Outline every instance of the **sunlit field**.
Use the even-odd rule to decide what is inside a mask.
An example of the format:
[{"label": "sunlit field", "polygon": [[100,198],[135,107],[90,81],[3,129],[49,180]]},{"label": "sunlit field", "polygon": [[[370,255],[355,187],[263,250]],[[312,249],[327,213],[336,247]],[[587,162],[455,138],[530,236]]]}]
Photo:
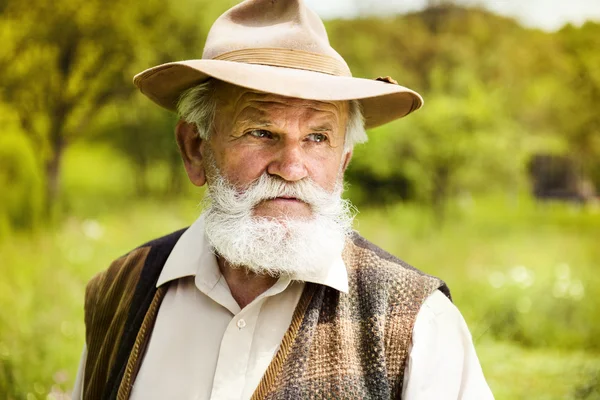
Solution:
[{"label": "sunlit field", "polygon": [[597,272],[600,255],[600,214],[597,208],[558,204],[533,204],[526,199],[496,198],[466,201],[456,206],[447,224],[441,229],[433,229],[428,217],[419,207],[400,205],[384,210],[373,210],[360,214],[357,225],[363,234],[398,256],[427,272],[442,277],[451,288],[455,304],[460,308],[468,323],[487,379],[497,399],[600,399],[600,301],[597,296],[600,279]]}]

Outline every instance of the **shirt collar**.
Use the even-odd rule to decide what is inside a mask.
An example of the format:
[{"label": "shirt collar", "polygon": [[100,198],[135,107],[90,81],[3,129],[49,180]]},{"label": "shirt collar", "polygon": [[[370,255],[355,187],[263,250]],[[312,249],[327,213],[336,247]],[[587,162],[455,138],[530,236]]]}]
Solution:
[{"label": "shirt collar", "polygon": [[[196,276],[196,283],[211,287],[217,284],[221,276],[216,259],[205,233],[204,217],[200,216],[183,234],[175,245],[166,262],[157,282],[156,286],[159,287],[170,281],[185,277]],[[291,277],[292,280],[310,282],[325,285],[344,293],[348,293],[348,277],[345,264],[341,254],[328,265],[323,266],[318,272],[309,274],[299,274]]]}]

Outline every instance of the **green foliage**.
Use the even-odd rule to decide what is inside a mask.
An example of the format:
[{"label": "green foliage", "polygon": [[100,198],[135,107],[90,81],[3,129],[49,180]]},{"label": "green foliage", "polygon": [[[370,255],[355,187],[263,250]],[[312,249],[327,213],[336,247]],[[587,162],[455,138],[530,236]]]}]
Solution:
[{"label": "green foliage", "polygon": [[561,103],[564,107],[560,114],[559,122],[564,134],[567,139],[584,176],[593,179],[595,184],[600,188],[600,175],[598,171],[600,163],[600,116],[597,105],[600,101],[600,55],[598,51],[600,47],[600,23],[588,22],[580,28],[567,26],[557,33],[559,43],[562,45],[565,56],[569,66],[565,79],[567,85],[566,89],[572,94],[566,100],[562,99]]},{"label": "green foliage", "polygon": [[[94,143],[108,144],[121,156],[128,160],[134,169],[133,173],[135,192],[142,197],[151,193],[178,194],[183,190],[186,179],[182,165],[181,158],[175,141],[174,130],[177,119],[174,114],[163,110],[156,110],[156,106],[145,99],[141,101],[128,106],[127,109],[116,106],[112,108],[110,113],[102,124],[97,127],[97,132],[94,136]],[[161,169],[163,173],[156,175],[157,169]]]},{"label": "green foliage", "polygon": [[17,132],[9,132],[0,137],[0,238],[9,234],[14,228],[21,229],[29,229],[38,224],[42,213],[43,201],[43,188],[39,164],[35,154],[28,140]]},{"label": "green foliage", "polygon": [[135,36],[127,31],[129,21],[122,18],[126,13],[128,4],[120,2],[107,7],[100,1],[58,1],[37,0],[33,3],[25,3],[18,1],[8,1],[0,17],[0,39],[7,44],[0,52],[0,68],[3,85],[0,94],[5,102],[16,112],[23,130],[39,146],[39,154],[44,163],[46,194],[48,201],[55,200],[60,191],[59,178],[62,155],[68,143],[85,133],[87,126],[96,114],[109,100],[132,93],[132,89],[125,82],[129,81],[128,68],[135,51]]},{"label": "green foliage", "polygon": [[[372,171],[375,175],[385,177],[400,171],[413,183],[413,197],[433,206],[439,220],[443,215],[446,201],[460,192],[475,190],[480,193],[494,189],[509,187],[519,181],[523,156],[519,152],[520,138],[518,129],[509,121],[496,118],[502,107],[501,99],[497,99],[497,93],[490,93],[476,80],[464,72],[448,76],[436,69],[432,73],[432,85],[430,100],[426,103],[427,111],[375,130],[372,134],[370,145],[357,149],[353,168]],[[453,95],[448,94],[447,86],[452,86]],[[513,162],[505,162],[510,152]],[[495,176],[495,182],[489,182],[489,175]],[[379,160],[391,160],[384,163]]]},{"label": "green foliage", "polygon": [[[441,218],[447,200],[465,191],[477,193],[499,188],[512,191],[526,183],[523,165],[533,153],[550,151],[570,155],[578,161],[580,177],[600,181],[598,115],[594,105],[598,103],[598,38],[599,24],[589,23],[580,28],[568,27],[554,34],[524,28],[512,20],[475,8],[463,8],[444,1],[423,11],[403,16],[327,21],[330,41],[347,59],[356,76],[375,77],[389,74],[425,95],[425,107],[414,116],[374,131],[367,150],[358,149],[349,176],[354,195],[364,203],[379,204],[399,198],[427,201]],[[182,186],[172,132],[173,119],[133,91],[131,75],[157,63],[200,56],[200,50],[211,22],[231,4],[202,1],[161,2],[154,0],[143,3],[121,0],[106,7],[101,1],[62,0],[57,3],[41,0],[28,3],[11,0],[4,3],[0,15],[0,39],[7,44],[0,49],[0,100],[16,115],[24,133],[30,138],[43,165],[43,182],[46,188],[45,199],[60,198],[62,156],[69,145],[79,140],[101,140],[125,155],[136,168],[136,193],[180,191]],[[381,160],[395,160],[383,166]]]},{"label": "green foliage", "polygon": [[467,9],[442,3],[418,13],[387,18],[365,18],[355,21],[328,21],[331,43],[345,56],[357,76],[376,77],[393,73],[398,82],[423,93],[425,106],[413,116],[372,131],[369,145],[357,149],[349,173],[352,192],[364,203],[379,204],[395,197],[425,201],[432,206],[440,218],[447,200],[463,192],[481,193],[492,190],[516,191],[526,183],[525,164],[533,154],[541,152],[564,154],[580,160],[581,177],[595,177],[599,168],[597,94],[596,76],[599,69],[597,24],[589,23],[580,28],[568,27],[554,34],[523,28],[513,21],[476,8]]},{"label": "green foliage", "polygon": [[[44,162],[46,197],[51,204],[59,197],[61,164],[63,153],[69,144],[89,135],[91,127],[107,104],[115,104],[120,100],[128,100],[135,91],[130,79],[135,73],[155,64],[181,58],[200,57],[200,50],[210,23],[229,2],[215,4],[208,1],[165,2],[156,0],[141,2],[122,0],[112,2],[109,7],[101,0],[37,0],[25,3],[17,0],[4,1],[0,17],[0,40],[7,45],[0,47],[0,79],[4,83],[0,89],[0,99],[16,113],[23,130],[38,146],[40,156]],[[131,106],[128,102],[119,103],[122,107]]]}]

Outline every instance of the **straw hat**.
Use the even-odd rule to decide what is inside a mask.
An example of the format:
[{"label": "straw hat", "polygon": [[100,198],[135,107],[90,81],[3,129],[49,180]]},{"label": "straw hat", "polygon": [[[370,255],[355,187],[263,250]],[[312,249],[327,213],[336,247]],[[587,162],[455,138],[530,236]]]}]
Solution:
[{"label": "straw hat", "polygon": [[349,67],[342,57],[330,46],[325,28],[319,17],[300,0],[246,0],[221,15],[212,26],[207,38],[202,59],[166,63],[143,71],[134,77],[134,83],[146,96],[164,108],[175,111],[178,99],[183,91],[208,79],[215,78],[238,86],[289,97],[327,101],[359,100],[362,106],[366,127],[371,128],[404,116],[421,107],[424,102],[419,94],[398,84],[388,77],[371,80],[352,77]]}]

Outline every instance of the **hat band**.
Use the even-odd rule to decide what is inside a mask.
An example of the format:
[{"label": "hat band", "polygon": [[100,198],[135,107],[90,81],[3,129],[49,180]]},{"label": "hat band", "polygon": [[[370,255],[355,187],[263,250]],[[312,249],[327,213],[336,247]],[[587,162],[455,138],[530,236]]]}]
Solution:
[{"label": "hat band", "polygon": [[350,70],[345,64],[334,58],[326,55],[298,50],[279,48],[254,48],[250,49],[242,49],[224,53],[213,58],[217,60],[229,61],[247,63],[306,70],[337,76],[352,76]]}]

